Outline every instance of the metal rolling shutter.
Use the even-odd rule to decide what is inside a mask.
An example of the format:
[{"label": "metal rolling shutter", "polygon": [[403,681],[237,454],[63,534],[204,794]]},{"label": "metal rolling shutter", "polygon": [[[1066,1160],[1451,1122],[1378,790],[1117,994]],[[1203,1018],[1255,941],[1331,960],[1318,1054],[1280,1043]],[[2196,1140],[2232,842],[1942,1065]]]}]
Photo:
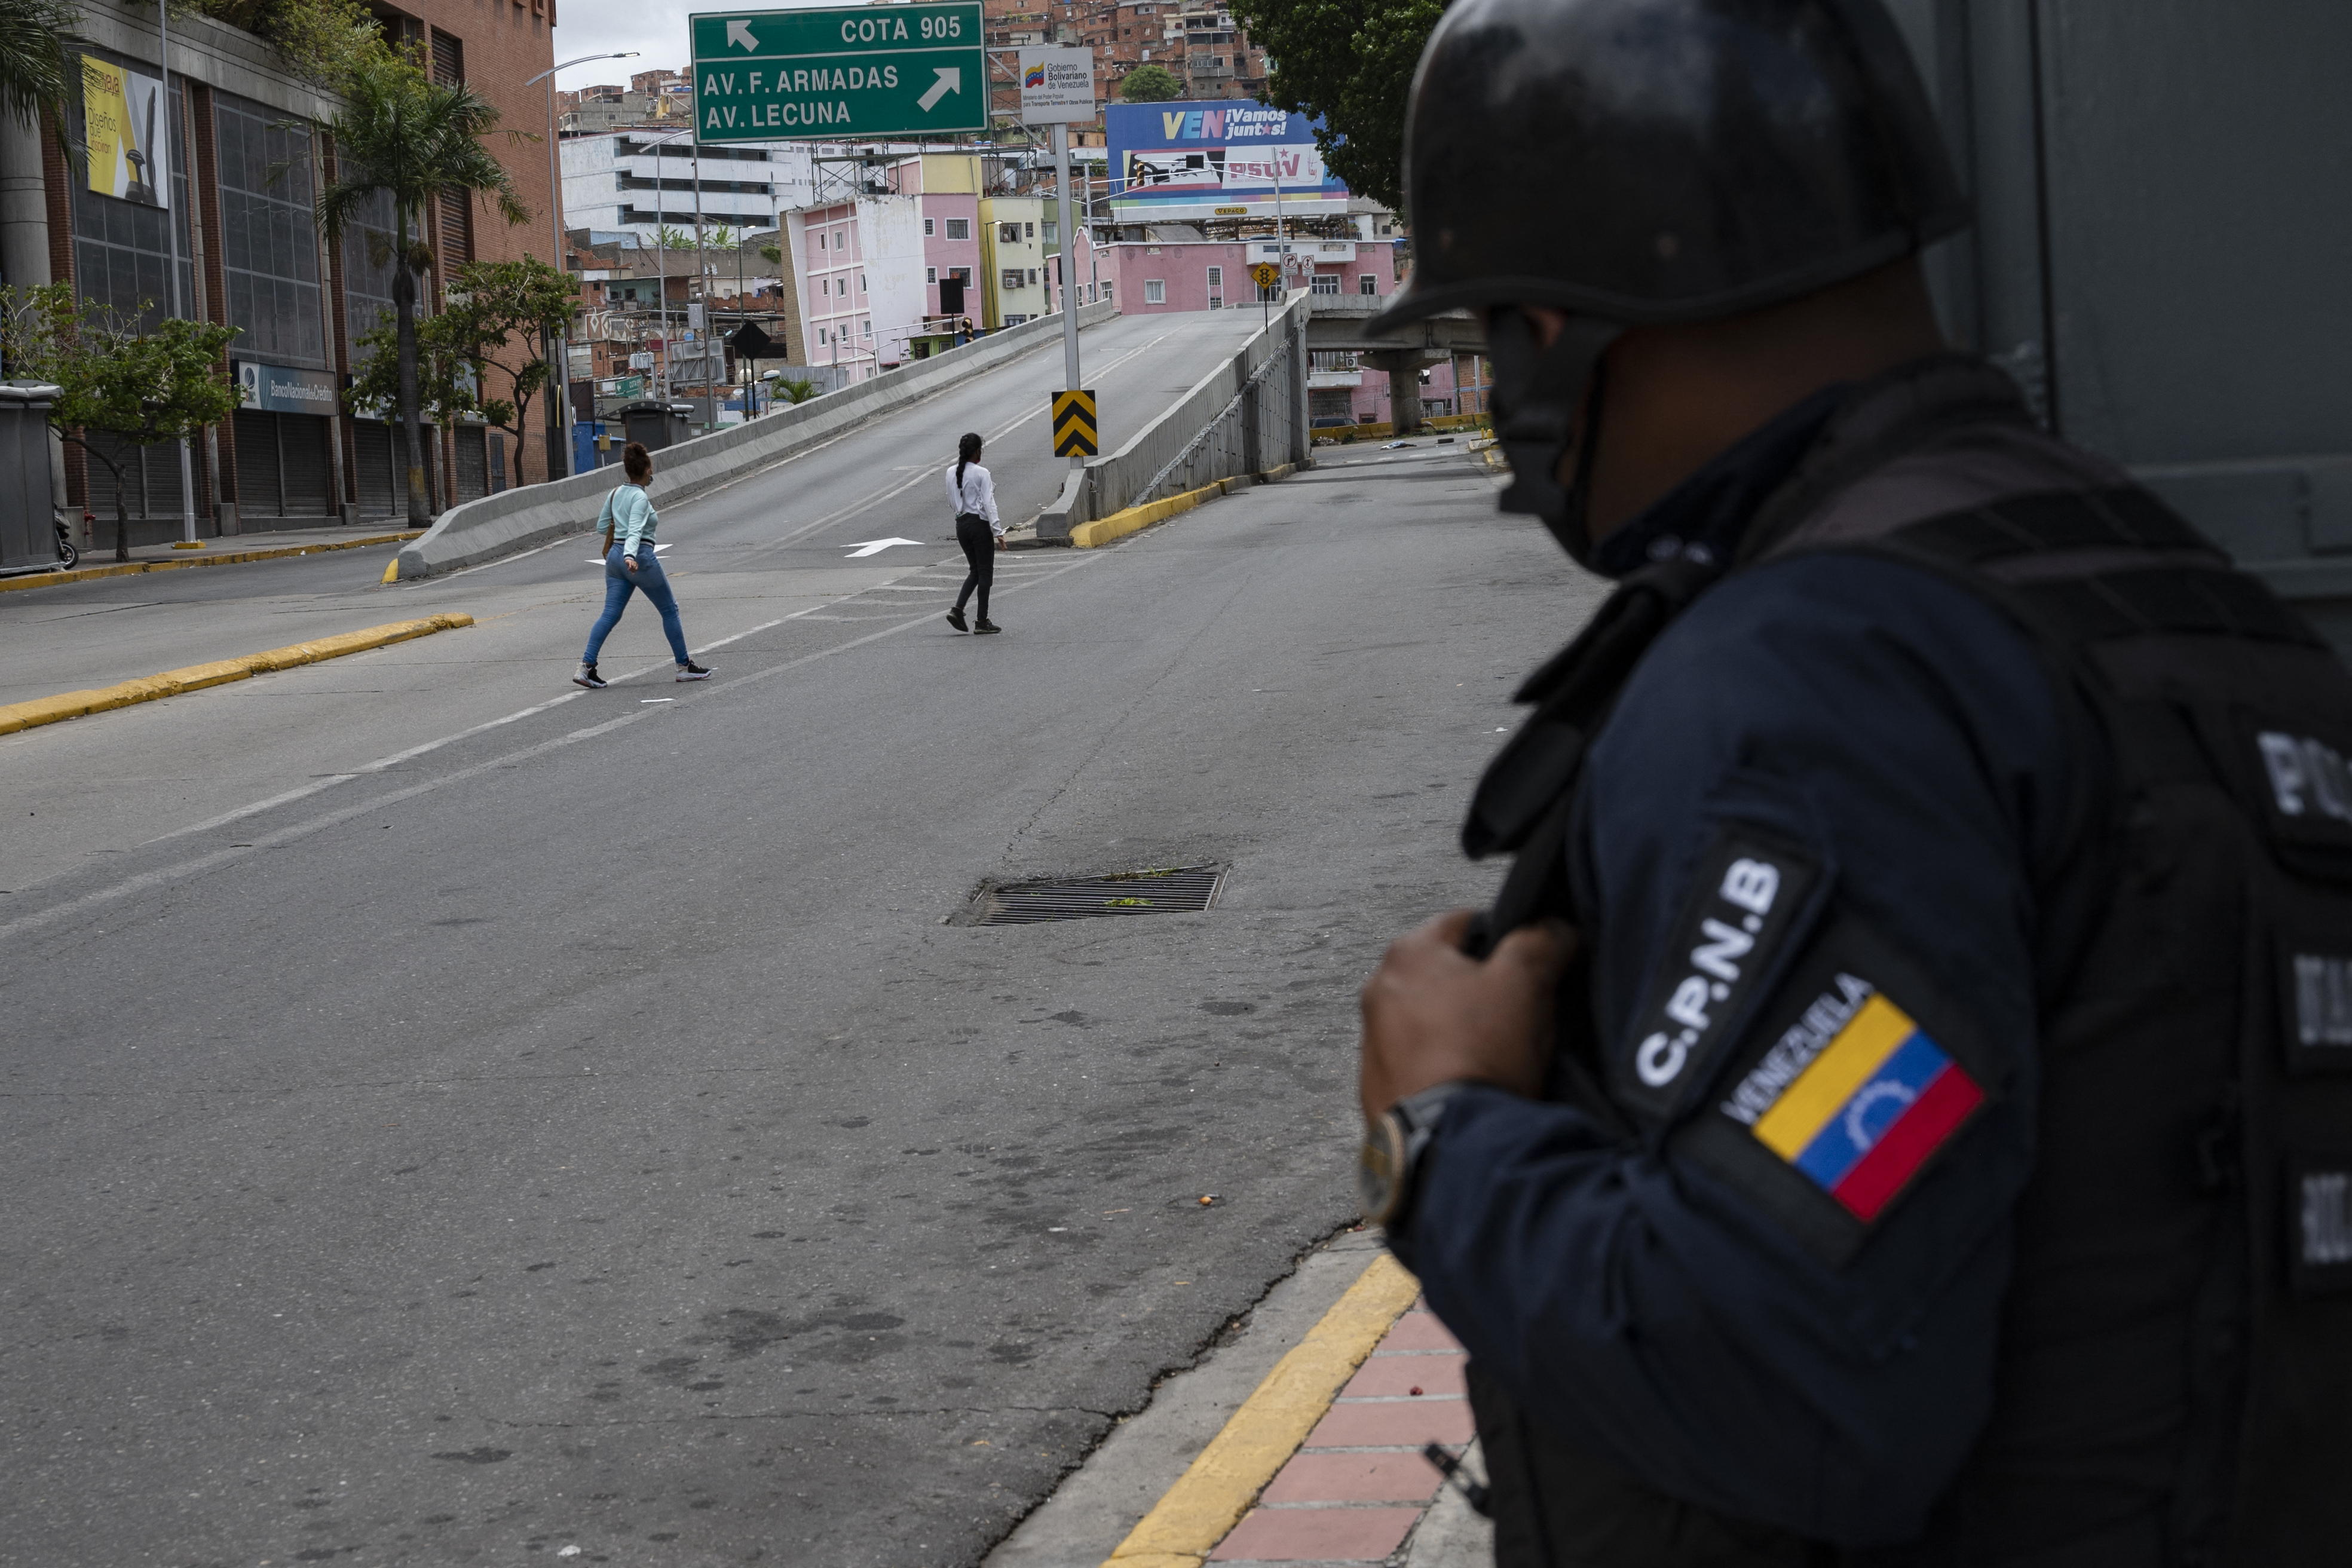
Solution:
[{"label": "metal rolling shutter", "polygon": [[488,495],[488,462],[485,427],[480,426],[460,426],[455,433],[456,500],[462,502]]},{"label": "metal rolling shutter", "polygon": [[398,473],[394,449],[397,437],[393,426],[371,420],[353,420],[353,463],[357,484],[359,512],[365,517],[387,517],[398,514],[402,479]]},{"label": "metal rolling shutter", "polygon": [[331,459],[326,416],[300,414],[277,414],[282,459],[284,516],[323,517],[333,514]]},{"label": "metal rolling shutter", "polygon": [[267,412],[239,409],[232,416],[239,519],[261,519],[283,515],[282,495],[276,416]]}]

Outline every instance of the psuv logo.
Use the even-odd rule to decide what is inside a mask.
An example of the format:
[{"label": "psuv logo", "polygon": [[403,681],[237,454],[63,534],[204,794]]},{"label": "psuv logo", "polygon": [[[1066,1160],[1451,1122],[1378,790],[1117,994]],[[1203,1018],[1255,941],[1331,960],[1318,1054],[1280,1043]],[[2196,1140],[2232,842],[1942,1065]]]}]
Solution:
[{"label": "psuv logo", "polygon": [[1733,837],[1706,858],[1652,996],[1638,1018],[1636,1042],[1614,1075],[1617,1097],[1635,1109],[1663,1116],[1671,1113],[1691,1083],[1705,1079],[1806,900],[1817,872],[1811,861],[1794,853]]}]

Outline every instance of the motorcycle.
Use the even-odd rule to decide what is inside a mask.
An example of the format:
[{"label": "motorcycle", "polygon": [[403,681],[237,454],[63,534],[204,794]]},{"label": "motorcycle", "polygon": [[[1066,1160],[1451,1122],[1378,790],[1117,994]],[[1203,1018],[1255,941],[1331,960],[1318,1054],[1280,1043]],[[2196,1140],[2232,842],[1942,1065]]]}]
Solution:
[{"label": "motorcycle", "polygon": [[79,551],[72,540],[69,530],[62,519],[55,519],[55,525],[58,555],[62,567],[69,570],[77,565],[79,559]]}]

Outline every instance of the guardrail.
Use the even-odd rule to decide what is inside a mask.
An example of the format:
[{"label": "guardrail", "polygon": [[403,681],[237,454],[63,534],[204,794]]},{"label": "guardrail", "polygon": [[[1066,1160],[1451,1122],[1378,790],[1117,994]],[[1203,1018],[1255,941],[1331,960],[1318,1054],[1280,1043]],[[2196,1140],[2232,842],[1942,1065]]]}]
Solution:
[{"label": "guardrail", "polygon": [[[657,507],[685,501],[740,476],[745,469],[780,461],[860,424],[1061,341],[1062,321],[1052,313],[839,390],[666,448],[659,454],[650,494]],[[601,468],[468,501],[444,513],[430,530],[401,549],[394,564],[397,577],[404,581],[470,566],[589,528],[614,480]],[[1079,308],[1080,327],[1095,326],[1116,316],[1116,305],[1106,302]]]},{"label": "guardrail", "polygon": [[1220,479],[1311,465],[1307,398],[1308,294],[1301,289],[1227,362],[1199,381],[1177,405],[1111,455],[1092,459],[1068,478],[1061,494],[1039,517],[1038,539],[1045,542],[1067,542],[1075,527],[1166,496],[1197,489]]}]

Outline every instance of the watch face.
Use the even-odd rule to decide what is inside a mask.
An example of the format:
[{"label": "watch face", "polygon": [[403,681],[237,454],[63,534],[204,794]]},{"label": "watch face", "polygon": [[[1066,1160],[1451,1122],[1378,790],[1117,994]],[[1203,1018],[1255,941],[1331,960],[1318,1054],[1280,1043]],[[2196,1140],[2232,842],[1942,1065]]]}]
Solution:
[{"label": "watch face", "polygon": [[1391,1113],[1369,1128],[1360,1150],[1357,1176],[1360,1207],[1367,1221],[1384,1225],[1394,1212],[1401,1172],[1402,1149],[1395,1119]]}]

